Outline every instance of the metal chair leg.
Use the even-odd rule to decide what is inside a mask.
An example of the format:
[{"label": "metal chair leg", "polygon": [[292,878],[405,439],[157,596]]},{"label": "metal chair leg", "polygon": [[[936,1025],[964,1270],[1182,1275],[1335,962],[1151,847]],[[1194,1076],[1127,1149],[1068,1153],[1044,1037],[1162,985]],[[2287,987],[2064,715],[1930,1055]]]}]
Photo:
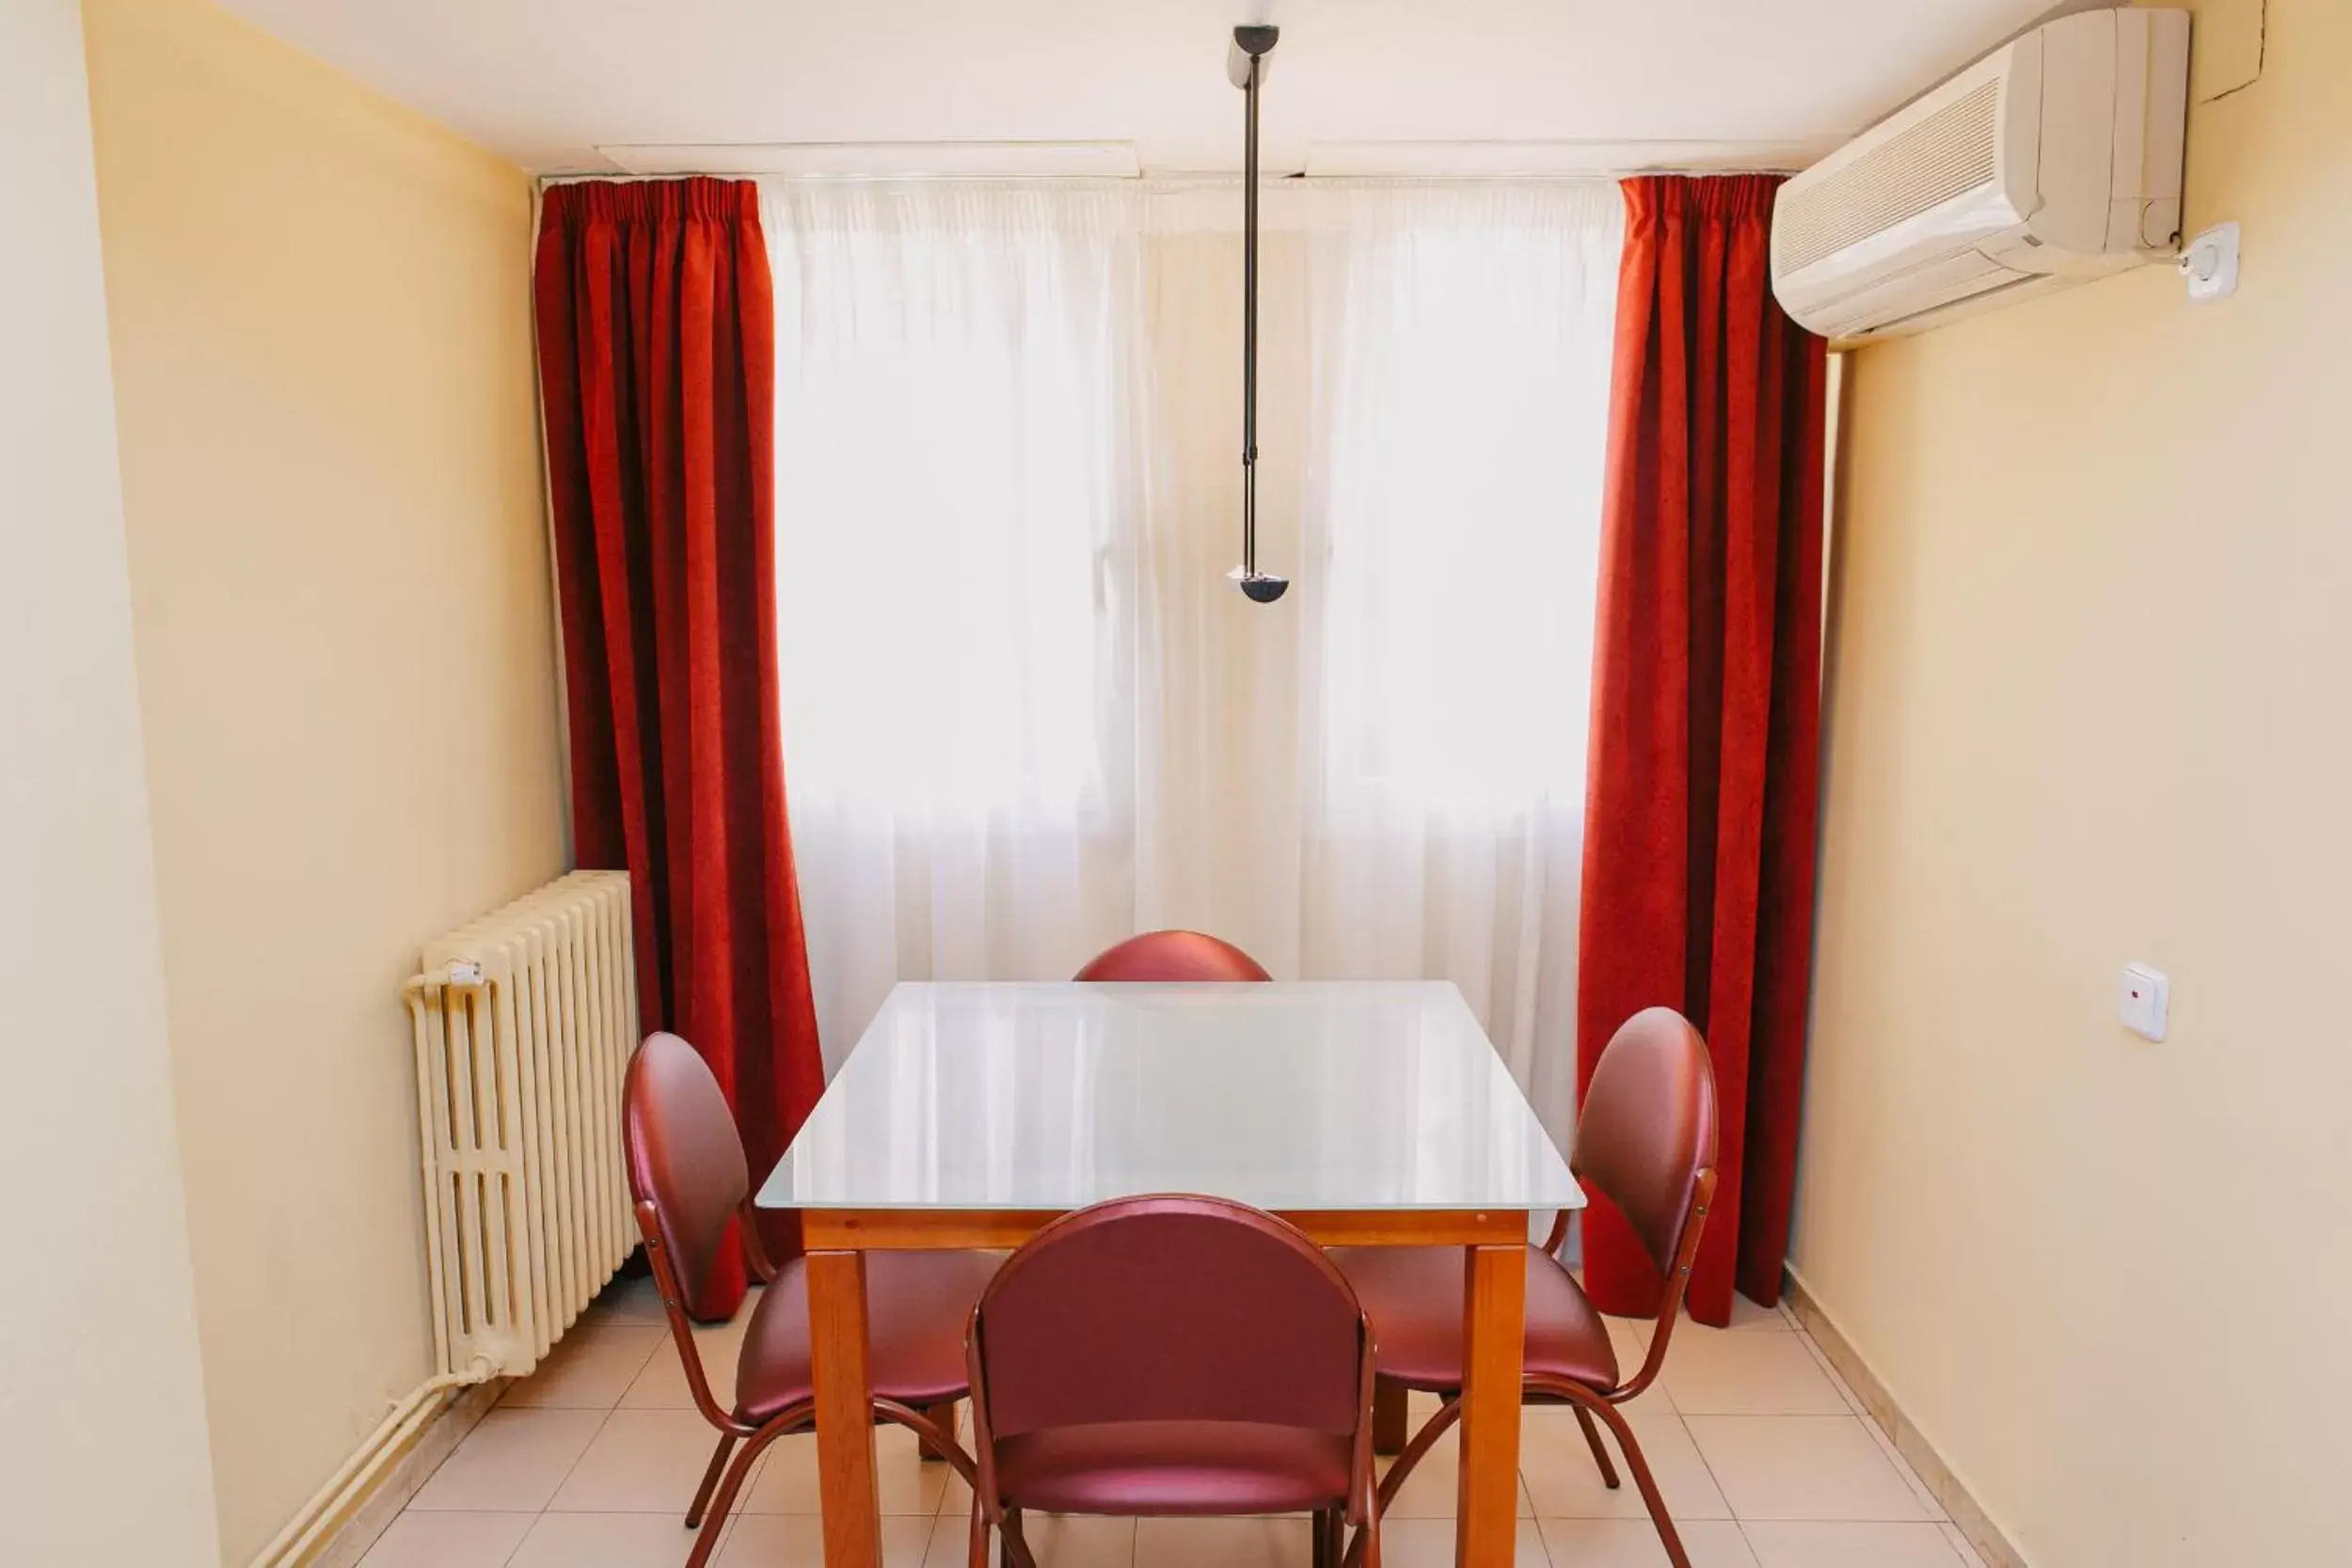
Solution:
[{"label": "metal chair leg", "polygon": [[1691,1562],[1642,1450],[1629,1424],[1615,1407],[1588,1393],[1577,1400],[1580,1410],[1588,1408],[1609,1425],[1622,1452],[1673,1568],[1691,1568]]},{"label": "metal chair leg", "polygon": [[1607,1451],[1590,1412],[1581,1404],[1574,1404],[1572,1408],[1592,1454],[1602,1476],[1606,1487],[1613,1490],[1620,1487],[1620,1479]]},{"label": "metal chair leg", "polygon": [[685,1527],[691,1529],[699,1528],[711,1497],[737,1440],[735,1433],[725,1433],[721,1435],[719,1442],[684,1520]]},{"label": "metal chair leg", "polygon": [[1457,1396],[1445,1402],[1391,1464],[1377,1491],[1377,1513],[1385,1514],[1412,1471],[1438,1439],[1460,1418],[1462,1403]]},{"label": "metal chair leg", "polygon": [[727,1468],[708,1507],[684,1568],[706,1568],[724,1531],[724,1523],[751,1469],[770,1443],[788,1430],[790,1423],[779,1418],[761,1429],[746,1442]]}]

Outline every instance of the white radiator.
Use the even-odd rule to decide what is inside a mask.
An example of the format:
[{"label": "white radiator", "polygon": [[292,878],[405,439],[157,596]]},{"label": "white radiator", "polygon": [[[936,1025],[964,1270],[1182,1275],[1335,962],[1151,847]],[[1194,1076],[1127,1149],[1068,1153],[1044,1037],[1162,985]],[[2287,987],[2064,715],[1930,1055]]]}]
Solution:
[{"label": "white radiator", "polygon": [[620,1099],[625,1069],[639,1035],[628,875],[618,871],[576,871],[425,947],[421,973],[405,989],[415,1030],[426,1225],[437,1352],[442,1370],[453,1373],[485,1358],[500,1376],[527,1374],[609,1279],[638,1241],[622,1163]]}]

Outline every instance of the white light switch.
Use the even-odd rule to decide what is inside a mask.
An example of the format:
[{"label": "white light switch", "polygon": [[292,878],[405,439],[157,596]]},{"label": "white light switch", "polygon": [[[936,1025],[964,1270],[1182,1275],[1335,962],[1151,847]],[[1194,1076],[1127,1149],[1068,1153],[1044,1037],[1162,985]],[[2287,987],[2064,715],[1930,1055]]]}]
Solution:
[{"label": "white light switch", "polygon": [[2119,1015],[2123,1024],[2152,1041],[2166,1038],[2169,1006],[2169,977],[2163,973],[2143,964],[2130,963],[2123,969],[2119,990]]}]

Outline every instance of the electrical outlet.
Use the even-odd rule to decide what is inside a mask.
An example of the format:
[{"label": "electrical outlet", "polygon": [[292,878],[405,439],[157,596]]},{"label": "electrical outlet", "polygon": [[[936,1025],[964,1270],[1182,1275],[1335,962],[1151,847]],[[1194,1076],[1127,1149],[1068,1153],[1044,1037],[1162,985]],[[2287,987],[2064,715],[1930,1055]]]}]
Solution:
[{"label": "electrical outlet", "polygon": [[2188,297],[2194,303],[2202,304],[2231,297],[2238,288],[2240,230],[2237,223],[2232,220],[2199,233],[2183,250],[2177,265],[2186,282]]}]

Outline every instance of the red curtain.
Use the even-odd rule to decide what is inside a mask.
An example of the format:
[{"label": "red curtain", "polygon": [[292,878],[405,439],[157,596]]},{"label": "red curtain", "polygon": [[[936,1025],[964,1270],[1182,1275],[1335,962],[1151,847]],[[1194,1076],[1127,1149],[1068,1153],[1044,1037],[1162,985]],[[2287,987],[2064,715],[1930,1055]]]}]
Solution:
[{"label": "red curtain", "polygon": [[[538,339],[565,668],[577,862],[630,872],[643,1026],[676,1030],[705,1054],[733,1105],[756,1180],[773,1164],[821,1092],[822,1073],[786,810],[776,672],[772,469],[773,306],[754,184],[702,180],[555,185],[546,193],[535,272]],[[705,1319],[730,1315],[746,1289],[741,1254],[730,1246],[711,1279],[687,1282],[690,1309]],[[768,1251],[779,1259],[799,1251],[797,1226],[787,1218],[762,1220]]]},{"label": "red curtain", "polygon": [[[1811,947],[1817,777],[1825,369],[1824,343],[1791,324],[1772,298],[1767,253],[1775,179],[1658,177],[1626,181],[1627,231],[1617,317],[1596,655],[1579,996],[1580,1097],[1611,1034],[1637,1009],[1661,1003],[1680,1008],[1708,1038],[1723,1115],[1719,1187],[1687,1298],[1699,1322],[1727,1323],[1734,1288],[1769,1306],[1780,1293],[1794,1175]],[[1621,1216],[1597,1200],[1585,1222],[1587,1288],[1605,1312],[1645,1312],[1656,1303],[1657,1272]]]}]

